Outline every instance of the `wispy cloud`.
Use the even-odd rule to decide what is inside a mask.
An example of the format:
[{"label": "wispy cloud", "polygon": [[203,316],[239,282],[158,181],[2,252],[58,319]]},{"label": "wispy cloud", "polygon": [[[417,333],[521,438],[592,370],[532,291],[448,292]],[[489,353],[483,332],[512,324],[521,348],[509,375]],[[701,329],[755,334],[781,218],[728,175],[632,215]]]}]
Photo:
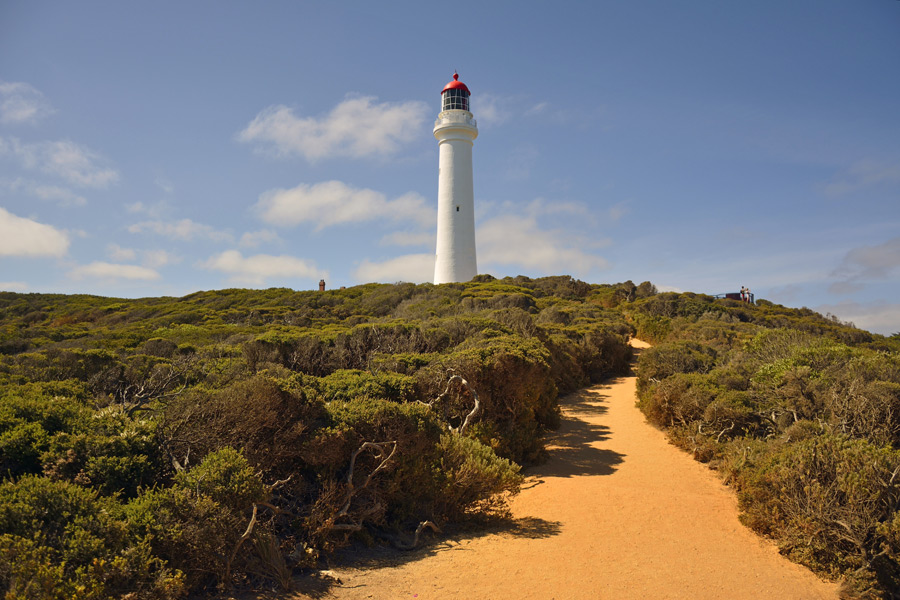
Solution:
[{"label": "wispy cloud", "polygon": [[812,308],[822,314],[833,314],[843,321],[848,321],[865,330],[889,336],[900,332],[900,304],[881,301],[871,303],[849,302],[817,306]]},{"label": "wispy cloud", "polygon": [[153,250],[146,250],[142,252],[142,265],[155,269],[171,264],[176,264],[181,262],[181,257],[171,252],[160,249]]},{"label": "wispy cloud", "polygon": [[292,109],[283,105],[272,106],[261,111],[236,137],[239,141],[257,144],[258,148],[282,156],[300,156],[310,161],[332,157],[377,157],[396,154],[402,146],[420,136],[429,109],[423,102],[379,103],[375,97],[348,97],[327,114],[319,118],[297,116]]},{"label": "wispy cloud", "polygon": [[107,244],[107,254],[112,260],[119,261],[124,261],[133,260],[136,258],[137,254],[135,250],[130,248],[125,248],[115,243]]},{"label": "wispy cloud", "polygon": [[832,272],[832,276],[840,279],[829,287],[829,291],[838,294],[852,293],[861,289],[866,281],[884,280],[890,277],[896,270],[900,269],[900,236],[880,244],[855,248],[848,252],[837,269]]},{"label": "wispy cloud", "polygon": [[73,279],[79,280],[84,279],[93,279],[110,280],[121,279],[141,281],[150,281],[160,279],[160,274],[156,271],[147,267],[129,264],[118,264],[100,261],[95,261],[87,265],[79,266],[69,271],[68,276]]},{"label": "wispy cloud", "polygon": [[825,194],[836,196],[852,192],[872,186],[888,183],[900,183],[900,161],[891,162],[871,160],[862,160],[857,162],[840,174],[830,183],[824,186]]},{"label": "wispy cloud", "polygon": [[434,232],[414,232],[400,231],[383,236],[380,242],[382,245],[393,246],[426,246],[435,247],[436,241],[436,236]]},{"label": "wispy cloud", "polygon": [[[525,206],[525,212],[528,216],[537,217],[551,215],[569,215],[578,217],[579,219],[592,218],[594,213],[592,209],[581,203],[568,201],[554,200],[549,200],[543,197],[537,197]],[[518,204],[511,203],[503,203],[508,209],[517,211],[521,210]]]},{"label": "wispy cloud", "polygon": [[545,230],[540,227],[536,217],[512,215],[505,215],[485,221],[477,230],[479,271],[485,272],[483,267],[517,267],[533,273],[546,274],[568,273],[573,275],[584,276],[592,272],[608,268],[609,264],[606,259],[583,250],[568,232],[561,230]]},{"label": "wispy cloud", "polygon": [[501,96],[488,93],[476,95],[472,102],[472,112],[477,115],[479,123],[490,126],[500,125],[507,121],[513,117],[513,108],[514,98],[507,96]]},{"label": "wispy cloud", "polygon": [[319,270],[313,261],[285,255],[277,256],[262,254],[245,257],[237,250],[229,250],[213,256],[199,265],[203,268],[217,271],[227,274],[229,281],[236,284],[253,285],[263,285],[268,281],[274,279],[285,285],[289,285],[291,279],[316,279],[329,277],[327,271]]},{"label": "wispy cloud", "polygon": [[52,226],[40,223],[36,221],[14,215],[0,207],[0,256],[37,257],[63,257],[68,250],[70,242],[66,233]]},{"label": "wispy cloud", "polygon": [[0,281],[0,291],[19,292],[24,292],[31,288],[26,282],[16,281]]},{"label": "wispy cloud", "polygon": [[432,252],[427,254],[414,254],[401,256],[381,262],[375,262],[365,259],[354,273],[354,278],[360,282],[382,282],[391,283],[399,281],[418,283],[433,281],[435,256]]},{"label": "wispy cloud", "polygon": [[7,124],[33,124],[55,112],[43,94],[31,85],[21,82],[10,82],[0,81],[0,123]]},{"label": "wispy cloud", "polygon": [[132,233],[151,233],[178,240],[189,241],[200,239],[208,239],[214,241],[230,241],[234,238],[230,232],[218,230],[208,225],[198,223],[190,219],[186,218],[176,221],[168,221],[156,220],[139,222],[128,227],[128,231]]},{"label": "wispy cloud", "polygon": [[614,223],[618,222],[621,218],[628,214],[629,210],[626,202],[621,202],[609,208],[607,212],[607,216],[610,221]]},{"label": "wispy cloud", "polygon": [[264,229],[252,232],[245,232],[241,237],[238,243],[240,247],[254,248],[265,243],[281,243],[283,241],[277,233],[268,229]]},{"label": "wispy cloud", "polygon": [[114,243],[107,245],[106,251],[108,256],[113,260],[118,262],[133,261],[140,255],[141,259],[140,261],[143,266],[152,269],[157,269],[170,264],[181,262],[182,258],[166,250],[159,249],[143,250],[139,251],[131,248],[126,248]]},{"label": "wispy cloud", "polygon": [[11,181],[0,181],[0,187],[4,187],[14,193],[22,193],[45,200],[55,202],[58,206],[65,207],[75,207],[87,205],[87,199],[67,188],[51,185],[47,185],[22,178],[18,178]]},{"label": "wispy cloud", "polygon": [[45,173],[59,177],[71,184],[79,187],[104,188],[118,179],[118,172],[105,165],[105,160],[90,150],[69,140],[52,141],[31,143],[23,143],[15,137],[0,138],[0,156],[13,156],[27,169],[39,170]]},{"label": "wispy cloud", "polygon": [[154,181],[154,182],[165,194],[170,195],[174,192],[175,188],[173,183],[168,179],[162,176],[158,176]]},{"label": "wispy cloud", "polygon": [[317,230],[334,225],[378,219],[389,219],[395,221],[411,221],[421,225],[433,225],[436,221],[436,212],[421,195],[411,192],[389,201],[384,194],[370,189],[357,189],[339,181],[328,181],[312,185],[302,184],[290,189],[275,189],[263,193],[255,207],[263,221],[275,226],[295,226],[305,222],[315,223]]},{"label": "wispy cloud", "polygon": [[477,117],[479,124],[491,127],[501,125],[511,120],[523,117],[527,118],[544,115],[549,111],[549,103],[545,102],[535,103],[531,101],[524,95],[501,95],[489,93],[480,93],[472,97],[472,113]]}]

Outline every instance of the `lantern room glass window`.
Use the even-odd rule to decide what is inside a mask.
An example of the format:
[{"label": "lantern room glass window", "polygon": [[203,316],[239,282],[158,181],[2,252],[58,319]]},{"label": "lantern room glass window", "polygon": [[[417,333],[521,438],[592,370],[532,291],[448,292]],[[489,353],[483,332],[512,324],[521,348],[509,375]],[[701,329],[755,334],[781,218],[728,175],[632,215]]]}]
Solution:
[{"label": "lantern room glass window", "polygon": [[450,89],[443,92],[442,97],[442,110],[469,110],[469,95],[464,89]]}]

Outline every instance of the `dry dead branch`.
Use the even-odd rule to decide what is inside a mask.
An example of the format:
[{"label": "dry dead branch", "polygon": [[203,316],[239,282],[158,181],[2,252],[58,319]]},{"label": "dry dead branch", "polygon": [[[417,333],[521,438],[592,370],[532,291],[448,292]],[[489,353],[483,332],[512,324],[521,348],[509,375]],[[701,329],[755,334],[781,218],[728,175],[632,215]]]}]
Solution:
[{"label": "dry dead branch", "polygon": [[[379,510],[379,506],[372,506],[355,514],[351,514],[350,509],[355,496],[369,485],[375,475],[387,468],[397,449],[397,441],[389,441],[387,442],[365,442],[352,454],[346,482],[347,489],[345,498],[342,507],[330,520],[327,529],[334,531],[358,531],[362,529],[363,522]],[[368,474],[360,486],[353,482],[359,455],[366,450],[372,450],[378,463]],[[340,523],[334,522],[342,518],[352,520],[348,523]]]},{"label": "dry dead branch", "polygon": [[408,545],[404,544],[398,544],[398,547],[405,550],[410,550],[414,549],[418,546],[421,533],[427,528],[438,534],[443,533],[439,526],[429,519],[421,522],[416,529],[412,543]]},{"label": "dry dead branch", "polygon": [[467,380],[460,376],[452,373],[452,369],[447,373],[451,373],[443,392],[430,403],[422,403],[431,406],[448,397],[454,384],[457,383],[464,388],[473,399],[474,404],[472,409],[466,416],[459,428],[453,429],[451,426],[451,431],[459,435],[463,435],[470,424],[481,413],[481,405],[479,397],[477,393]]},{"label": "dry dead branch", "polygon": [[254,503],[251,518],[246,530],[236,544],[227,560],[225,567],[224,584],[226,588],[231,586],[231,567],[238,552],[243,543],[252,535],[257,519],[258,505]]}]

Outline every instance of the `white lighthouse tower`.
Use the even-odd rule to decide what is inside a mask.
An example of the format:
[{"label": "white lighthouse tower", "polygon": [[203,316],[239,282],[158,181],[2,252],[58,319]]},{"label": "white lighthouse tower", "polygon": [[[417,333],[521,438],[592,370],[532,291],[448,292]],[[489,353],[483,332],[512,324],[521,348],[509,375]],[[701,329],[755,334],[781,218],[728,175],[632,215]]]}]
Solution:
[{"label": "white lighthouse tower", "polygon": [[434,136],[439,142],[439,181],[436,256],[434,284],[470,281],[477,274],[474,217],[474,200],[472,158],[473,141],[478,134],[476,121],[469,109],[470,92],[466,85],[458,80],[458,74],[454,74],[453,79],[442,90],[442,106],[434,127]]}]

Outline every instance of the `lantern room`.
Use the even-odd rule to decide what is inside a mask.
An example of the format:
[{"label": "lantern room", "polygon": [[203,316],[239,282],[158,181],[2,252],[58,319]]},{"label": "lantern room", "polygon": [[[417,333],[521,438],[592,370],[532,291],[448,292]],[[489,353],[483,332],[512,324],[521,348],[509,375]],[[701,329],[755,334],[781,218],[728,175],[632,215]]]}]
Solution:
[{"label": "lantern room", "polygon": [[458,74],[454,72],[453,80],[446,85],[442,91],[442,111],[453,110],[462,110],[469,111],[469,102],[470,92],[468,88],[464,83],[460,82]]}]

